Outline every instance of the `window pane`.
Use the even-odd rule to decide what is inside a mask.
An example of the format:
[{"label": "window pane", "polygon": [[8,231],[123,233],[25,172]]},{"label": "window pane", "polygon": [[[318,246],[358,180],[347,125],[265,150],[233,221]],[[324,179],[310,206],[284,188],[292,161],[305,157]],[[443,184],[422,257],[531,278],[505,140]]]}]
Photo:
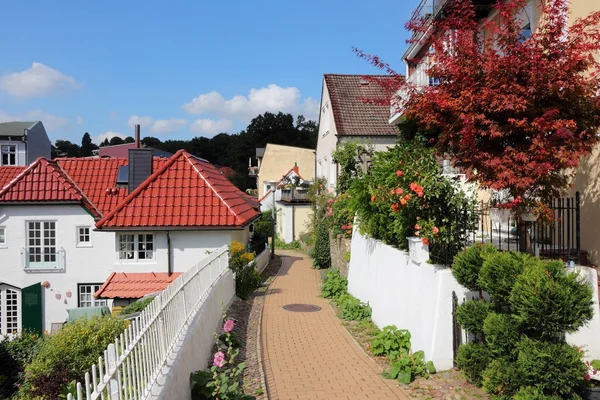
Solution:
[{"label": "window pane", "polygon": [[19,314],[17,296],[17,292],[13,290],[7,289],[6,292],[6,317],[5,315],[6,323],[6,334],[16,333],[18,330],[18,316]]},{"label": "window pane", "polygon": [[6,243],[5,230],[4,228],[0,228],[0,244],[4,244]]}]

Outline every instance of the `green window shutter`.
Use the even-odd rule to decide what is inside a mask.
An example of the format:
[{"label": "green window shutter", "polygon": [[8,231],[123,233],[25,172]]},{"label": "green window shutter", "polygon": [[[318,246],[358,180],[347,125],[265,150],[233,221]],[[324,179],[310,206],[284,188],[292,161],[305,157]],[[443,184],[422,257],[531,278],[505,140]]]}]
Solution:
[{"label": "green window shutter", "polygon": [[42,318],[43,314],[42,305],[42,289],[41,282],[33,285],[26,287],[21,290],[22,322],[22,329],[34,332],[36,332],[41,335],[43,333],[42,326]]}]

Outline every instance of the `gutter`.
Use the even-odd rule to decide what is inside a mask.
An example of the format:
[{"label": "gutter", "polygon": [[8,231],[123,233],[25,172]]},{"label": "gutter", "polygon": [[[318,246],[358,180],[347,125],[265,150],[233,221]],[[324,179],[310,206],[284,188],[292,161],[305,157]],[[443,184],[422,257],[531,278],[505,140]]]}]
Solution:
[{"label": "gutter", "polygon": [[171,250],[171,244],[170,231],[166,231],[167,243],[167,269],[168,277],[171,277],[173,271],[172,270]]}]

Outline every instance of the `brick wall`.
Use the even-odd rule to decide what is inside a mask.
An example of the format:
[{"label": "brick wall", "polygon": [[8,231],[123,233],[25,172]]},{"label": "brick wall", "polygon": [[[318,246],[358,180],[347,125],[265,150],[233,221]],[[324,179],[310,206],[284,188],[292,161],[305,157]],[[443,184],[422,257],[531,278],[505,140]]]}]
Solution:
[{"label": "brick wall", "polygon": [[345,259],[345,253],[350,251],[351,240],[340,236],[336,238],[330,235],[330,248],[332,267],[339,269],[341,274],[346,277],[348,276],[348,263]]}]

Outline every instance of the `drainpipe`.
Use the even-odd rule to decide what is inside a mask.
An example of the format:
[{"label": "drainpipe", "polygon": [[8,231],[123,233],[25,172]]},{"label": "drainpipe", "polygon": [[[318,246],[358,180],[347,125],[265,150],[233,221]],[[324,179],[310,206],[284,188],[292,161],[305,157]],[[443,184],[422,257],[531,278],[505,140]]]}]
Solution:
[{"label": "drainpipe", "polygon": [[[296,240],[295,239],[295,205],[292,205],[292,241]],[[293,190],[292,188],[292,194],[293,192],[294,188]]]},{"label": "drainpipe", "polygon": [[167,243],[167,256],[168,260],[167,264],[168,268],[168,276],[169,278],[172,274],[172,270],[171,251],[171,245],[170,232],[168,231],[166,231]]},{"label": "drainpipe", "polygon": [[[24,134],[22,140],[25,146],[26,161],[26,165],[30,165],[30,158],[28,150],[28,144],[27,140],[28,140],[29,129],[24,129]],[[16,159],[16,161],[15,159],[16,165],[20,165],[18,161],[18,157],[19,151],[17,150],[15,155]],[[52,155],[49,157],[52,158]]]}]

